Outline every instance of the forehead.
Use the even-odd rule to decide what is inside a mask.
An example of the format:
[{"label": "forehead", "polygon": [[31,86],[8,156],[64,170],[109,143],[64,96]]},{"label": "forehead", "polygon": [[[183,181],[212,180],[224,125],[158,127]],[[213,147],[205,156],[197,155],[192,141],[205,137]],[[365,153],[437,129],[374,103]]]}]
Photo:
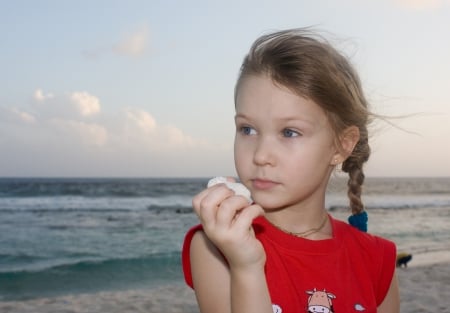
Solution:
[{"label": "forehead", "polygon": [[237,89],[236,98],[236,113],[245,115],[254,116],[262,115],[269,117],[280,119],[296,119],[300,118],[314,124],[322,124],[328,122],[327,116],[321,107],[316,103],[310,99],[302,97],[285,87],[275,83],[268,77],[263,74],[258,76],[248,76],[241,80],[240,84]]}]

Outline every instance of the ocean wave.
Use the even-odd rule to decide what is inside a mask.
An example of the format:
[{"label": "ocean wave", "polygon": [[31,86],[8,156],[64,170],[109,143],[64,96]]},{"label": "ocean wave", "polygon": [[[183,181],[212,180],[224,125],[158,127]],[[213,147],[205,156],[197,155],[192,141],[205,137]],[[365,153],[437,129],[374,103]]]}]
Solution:
[{"label": "ocean wave", "polygon": [[[450,207],[450,202],[446,203],[439,203],[426,202],[422,203],[401,203],[389,204],[367,205],[366,204],[365,209],[369,211],[374,210],[403,210],[412,209],[435,208],[445,208]],[[350,206],[338,204],[336,205],[332,204],[327,207],[327,209],[332,212],[339,211],[348,211]]]},{"label": "ocean wave", "polygon": [[[422,194],[416,195],[398,195],[385,193],[387,194],[373,195],[362,195],[362,200],[366,209],[372,209],[390,210],[395,209],[399,210],[404,209],[439,208],[446,208],[450,207],[450,195],[427,195],[429,194],[423,195]],[[341,195],[332,194],[327,197],[326,206],[332,211],[343,209],[347,209],[349,200],[345,196]]]},{"label": "ocean wave", "polygon": [[38,270],[17,270],[6,272],[0,272],[0,300],[16,300],[37,297],[91,291],[126,288],[131,286],[153,286],[159,282],[178,280],[182,278],[180,252],[172,252],[144,256],[135,258],[120,258],[97,260],[84,260],[76,262],[56,265]]},{"label": "ocean wave", "polygon": [[23,253],[13,254],[0,253],[0,274],[7,272],[8,272],[6,269],[6,272],[3,268],[8,267],[12,264],[30,264],[34,262],[41,261],[45,259],[45,257],[39,255],[35,255]]},{"label": "ocean wave", "polygon": [[94,178],[0,178],[0,197],[43,197],[68,196],[99,197],[133,198],[138,197],[158,197],[164,195],[174,194],[183,195],[193,195],[199,192],[204,186],[207,180],[203,179],[173,178],[150,178],[146,179],[130,178],[129,179],[111,178],[106,179]]},{"label": "ocean wave", "polygon": [[[11,214],[27,212],[39,215],[44,214],[55,214],[78,213],[99,213],[103,214],[114,213],[129,213],[140,209],[131,208],[109,208],[87,207],[83,208],[75,207],[45,208],[4,207],[0,207],[0,213],[7,213]],[[194,213],[191,205],[187,206],[181,205],[149,205],[144,208],[139,208],[142,210],[146,210],[152,212],[156,214],[167,213],[174,213],[179,214]],[[115,218],[112,216],[111,220]]]},{"label": "ocean wave", "polygon": [[49,197],[28,197],[24,198],[4,197],[0,197],[0,211],[13,213],[27,211],[34,213],[63,212],[76,212],[74,211],[85,212],[89,211],[92,212],[128,212],[138,210],[147,210],[160,211],[166,208],[170,210],[174,208],[177,209],[189,207],[191,206],[192,197],[185,195],[161,195],[158,197],[125,198],[96,198],[74,197],[61,196]]},{"label": "ocean wave", "polygon": [[25,211],[36,214],[53,213],[57,213],[90,212],[107,213],[120,212],[127,213],[135,210],[131,209],[123,208],[94,208],[96,207],[88,208],[67,207],[57,208],[29,208],[5,207],[1,207],[0,212],[11,213],[17,213]]}]

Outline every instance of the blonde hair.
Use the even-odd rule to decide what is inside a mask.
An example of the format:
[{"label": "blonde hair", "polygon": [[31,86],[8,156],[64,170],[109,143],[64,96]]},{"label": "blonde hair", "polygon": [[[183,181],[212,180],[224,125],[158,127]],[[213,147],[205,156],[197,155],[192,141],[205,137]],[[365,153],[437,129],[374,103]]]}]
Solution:
[{"label": "blonde hair", "polygon": [[[358,74],[346,58],[340,53],[325,39],[309,29],[290,29],[261,36],[254,43],[243,61],[235,90],[235,99],[242,80],[249,76],[258,75],[267,75],[274,83],[287,88],[298,95],[312,100],[320,106],[326,114],[337,138],[347,128],[351,126],[359,127],[360,138],[351,154],[342,164],[342,170],[349,174],[348,187],[348,195],[353,215],[360,213],[365,209],[360,196],[364,179],[363,164],[368,160],[370,153],[367,126],[371,115],[368,109],[368,103],[364,95]],[[339,141],[336,141],[340,148]]]}]

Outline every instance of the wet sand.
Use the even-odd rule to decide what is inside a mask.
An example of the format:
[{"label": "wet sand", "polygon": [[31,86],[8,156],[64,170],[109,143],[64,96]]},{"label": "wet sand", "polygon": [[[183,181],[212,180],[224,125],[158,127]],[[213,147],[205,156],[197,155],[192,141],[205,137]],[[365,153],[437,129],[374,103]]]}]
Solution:
[{"label": "wet sand", "polygon": [[[132,313],[140,312],[153,313],[198,313],[195,296],[192,290],[181,284],[174,284],[153,289],[145,290],[134,290],[115,292],[104,292],[92,294],[87,294],[34,299],[23,301],[6,301],[0,302],[0,312],[5,313]],[[436,264],[412,266],[405,268],[398,268],[397,272],[399,281],[401,297],[401,313],[450,312],[450,263],[440,263]]]}]

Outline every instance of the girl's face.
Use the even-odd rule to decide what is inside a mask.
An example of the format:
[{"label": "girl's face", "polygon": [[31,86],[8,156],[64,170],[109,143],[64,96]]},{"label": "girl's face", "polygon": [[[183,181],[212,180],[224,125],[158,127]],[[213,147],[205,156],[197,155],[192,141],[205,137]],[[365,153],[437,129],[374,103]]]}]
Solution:
[{"label": "girl's face", "polygon": [[327,183],[334,166],[334,161],[338,154],[335,144],[333,131],[323,110],[314,102],[293,93],[286,88],[277,86],[267,76],[251,76],[244,79],[239,87],[236,100],[236,112],[235,121],[236,125],[235,148],[235,166],[240,179],[245,186],[251,190],[253,200],[267,210],[279,209],[300,204],[319,205],[323,206],[325,192]]}]

